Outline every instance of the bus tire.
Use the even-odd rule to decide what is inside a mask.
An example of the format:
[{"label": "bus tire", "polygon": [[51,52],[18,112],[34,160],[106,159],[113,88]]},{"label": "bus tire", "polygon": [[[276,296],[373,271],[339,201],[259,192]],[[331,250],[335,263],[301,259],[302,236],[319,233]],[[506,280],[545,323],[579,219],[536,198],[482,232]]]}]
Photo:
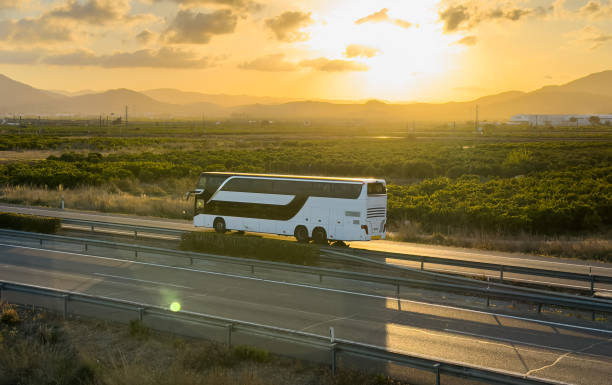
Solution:
[{"label": "bus tire", "polygon": [[308,243],[309,239],[307,227],[300,225],[295,228],[294,235],[296,239],[299,243]]},{"label": "bus tire", "polygon": [[223,218],[216,218],[213,223],[213,226],[216,232],[219,233],[224,233],[227,231],[225,222]]},{"label": "bus tire", "polygon": [[327,245],[328,243],[327,235],[325,229],[321,227],[318,227],[313,230],[312,238],[313,238],[314,243],[321,245]]}]

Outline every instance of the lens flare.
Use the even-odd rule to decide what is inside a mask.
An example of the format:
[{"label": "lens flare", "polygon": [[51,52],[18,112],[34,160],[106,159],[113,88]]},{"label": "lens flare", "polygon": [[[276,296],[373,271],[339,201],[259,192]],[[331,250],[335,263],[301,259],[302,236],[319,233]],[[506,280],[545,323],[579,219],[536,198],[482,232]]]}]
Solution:
[{"label": "lens flare", "polygon": [[174,312],[177,312],[181,310],[181,306],[179,302],[172,302],[170,305],[170,310]]}]

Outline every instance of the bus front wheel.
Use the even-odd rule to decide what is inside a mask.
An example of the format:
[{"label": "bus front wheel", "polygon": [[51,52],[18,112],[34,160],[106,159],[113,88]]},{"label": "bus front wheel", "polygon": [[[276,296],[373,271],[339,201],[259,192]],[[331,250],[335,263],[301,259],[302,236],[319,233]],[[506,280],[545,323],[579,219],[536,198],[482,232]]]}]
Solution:
[{"label": "bus front wheel", "polygon": [[301,243],[306,243],[309,241],[308,232],[307,228],[303,226],[297,226],[294,232],[294,235],[297,241]]},{"label": "bus front wheel", "polygon": [[216,218],[214,221],[213,226],[216,232],[219,233],[225,233],[226,231],[226,226],[225,221],[221,218]]},{"label": "bus front wheel", "polygon": [[323,245],[327,245],[328,243],[327,235],[325,229],[321,228],[322,227],[318,227],[313,230],[313,232],[312,237],[315,243],[318,244]]}]

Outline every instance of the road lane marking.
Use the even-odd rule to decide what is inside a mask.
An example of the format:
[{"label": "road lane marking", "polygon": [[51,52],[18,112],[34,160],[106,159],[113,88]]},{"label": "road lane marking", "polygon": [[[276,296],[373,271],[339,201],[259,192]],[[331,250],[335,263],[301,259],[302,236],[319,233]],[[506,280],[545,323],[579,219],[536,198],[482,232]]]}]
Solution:
[{"label": "road lane marking", "polygon": [[360,314],[359,313],[355,313],[348,316],[340,317],[338,317],[323,321],[319,322],[303,327],[300,331],[304,331],[324,324],[343,320],[351,319],[355,316]]},{"label": "road lane marking", "polygon": [[[107,257],[71,252],[51,250],[18,245],[12,245],[0,243],[0,246],[4,246],[62,254],[79,256],[112,261],[150,266],[166,269],[170,269],[194,272],[240,279],[250,280],[296,287],[306,288],[337,293],[387,300],[398,301],[397,297],[390,297],[372,294],[360,293],[347,290],[327,288],[318,286],[265,279],[234,274],[215,272],[182,267],[172,266],[132,260]],[[611,334],[612,330],[600,329],[576,325],[567,324],[556,322],[509,315],[478,310],[462,308],[455,306],[445,305],[413,300],[404,299],[400,299],[400,302],[410,303],[446,309],[499,317],[541,324],[549,326],[559,327]]]},{"label": "road lane marking", "polygon": [[181,288],[193,290],[195,288],[186,286],[173,284],[170,283],[154,281],[138,279],[121,276],[99,273],[92,273],[93,275],[112,278],[127,280],[141,282],[146,283],[150,283],[154,284],[171,286]]}]

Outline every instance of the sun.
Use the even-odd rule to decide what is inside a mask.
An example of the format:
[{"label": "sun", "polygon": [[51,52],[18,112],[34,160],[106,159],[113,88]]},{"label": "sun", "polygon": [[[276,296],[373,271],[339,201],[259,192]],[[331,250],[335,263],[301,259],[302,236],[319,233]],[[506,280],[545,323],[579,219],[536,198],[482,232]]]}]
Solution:
[{"label": "sun", "polygon": [[[319,22],[309,28],[310,40],[304,43],[309,51],[325,57],[357,61],[368,66],[368,71],[347,74],[343,87],[350,87],[358,93],[391,99],[405,99],[418,96],[418,87],[427,79],[434,78],[454,68],[457,54],[461,52],[461,48],[453,44],[453,38],[443,34],[438,19],[437,9],[434,2],[408,2],[404,1],[390,2],[377,2],[374,8],[370,2],[356,2],[349,1],[334,3],[315,16]],[[372,57],[347,57],[346,48],[349,44],[357,44],[377,50],[377,54]],[[387,7],[388,20],[384,21],[356,24],[354,21]],[[394,20],[400,20],[412,24],[401,26]]]}]

